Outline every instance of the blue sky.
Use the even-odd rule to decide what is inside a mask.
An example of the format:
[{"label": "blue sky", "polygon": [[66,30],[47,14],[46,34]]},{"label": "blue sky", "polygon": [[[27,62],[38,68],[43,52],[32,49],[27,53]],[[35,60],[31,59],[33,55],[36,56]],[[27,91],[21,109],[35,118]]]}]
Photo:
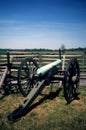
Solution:
[{"label": "blue sky", "polygon": [[37,48],[58,49],[64,44],[66,48],[86,47],[86,0],[0,0],[0,48],[10,48],[14,49]]}]

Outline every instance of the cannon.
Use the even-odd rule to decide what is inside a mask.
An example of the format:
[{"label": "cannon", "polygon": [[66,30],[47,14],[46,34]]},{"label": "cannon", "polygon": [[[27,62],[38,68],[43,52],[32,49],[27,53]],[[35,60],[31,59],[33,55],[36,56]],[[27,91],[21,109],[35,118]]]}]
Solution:
[{"label": "cannon", "polygon": [[13,122],[19,119],[23,116],[24,116],[26,112],[30,109],[31,105],[36,98],[41,92],[45,87],[45,86],[50,84],[51,83],[55,81],[61,81],[63,85],[64,92],[64,96],[67,102],[68,103],[69,103],[73,100],[77,98],[79,93],[79,88],[80,72],[78,60],[75,58],[70,59],[65,69],[66,70],[61,70],[62,59],[57,59],[57,60],[44,66],[39,68],[37,63],[35,59],[31,58],[27,58],[22,61],[18,70],[18,84],[20,91],[25,98],[23,102],[18,108],[8,115],[6,119],[8,123],[9,122]]}]

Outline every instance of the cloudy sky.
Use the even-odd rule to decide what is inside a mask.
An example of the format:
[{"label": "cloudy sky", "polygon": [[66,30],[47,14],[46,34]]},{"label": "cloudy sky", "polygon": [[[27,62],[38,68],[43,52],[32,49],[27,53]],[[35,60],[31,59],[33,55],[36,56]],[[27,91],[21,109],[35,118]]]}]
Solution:
[{"label": "cloudy sky", "polygon": [[66,48],[86,47],[86,0],[0,0],[0,48],[11,48],[16,49],[35,48],[41,48],[54,49],[58,49],[63,44],[64,44]]}]

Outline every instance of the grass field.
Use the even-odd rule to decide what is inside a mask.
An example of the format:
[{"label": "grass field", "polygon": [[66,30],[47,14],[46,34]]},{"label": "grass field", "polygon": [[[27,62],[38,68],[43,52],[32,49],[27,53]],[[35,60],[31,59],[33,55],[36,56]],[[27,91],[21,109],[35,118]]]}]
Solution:
[{"label": "grass field", "polygon": [[48,87],[45,88],[40,96],[38,96],[38,97],[32,105],[34,106],[32,110],[29,112],[28,112],[26,116],[21,118],[21,120],[11,124],[9,124],[4,121],[7,115],[18,107],[21,102],[22,102],[23,98],[21,94],[11,94],[5,97],[1,100],[0,101],[0,130],[86,130],[86,86],[80,86],[80,92],[81,94],[79,96],[80,100],[74,100],[72,103],[68,104],[66,102],[63,95],[63,88],[62,90],[57,86],[55,86],[54,85],[52,98],[51,99],[49,94],[50,88]]}]

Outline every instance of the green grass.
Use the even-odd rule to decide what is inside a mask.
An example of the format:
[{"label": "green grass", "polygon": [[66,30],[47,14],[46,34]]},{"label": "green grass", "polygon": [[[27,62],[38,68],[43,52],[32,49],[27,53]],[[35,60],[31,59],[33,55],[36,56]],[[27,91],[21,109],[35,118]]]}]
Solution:
[{"label": "green grass", "polygon": [[[84,87],[81,87],[80,86],[80,90],[81,94],[79,95],[80,99],[81,100],[75,100],[69,104],[67,105],[65,100],[63,96],[63,91],[59,91],[61,92],[57,95],[53,96],[53,98],[49,99],[49,97],[44,95],[43,94],[48,94],[49,90],[49,89],[47,86],[42,93],[42,96],[41,95],[37,98],[33,104],[35,104],[34,110],[33,108],[30,112],[28,112],[26,116],[21,118],[22,119],[12,124],[9,124],[4,121],[4,120],[8,114],[17,108],[22,101],[23,99],[24,98],[20,95],[22,94],[12,94],[6,97],[1,100],[0,101],[0,130],[85,130],[86,128],[86,93],[85,89],[83,89]],[[58,87],[55,86],[54,91],[53,89],[54,93]]]}]

